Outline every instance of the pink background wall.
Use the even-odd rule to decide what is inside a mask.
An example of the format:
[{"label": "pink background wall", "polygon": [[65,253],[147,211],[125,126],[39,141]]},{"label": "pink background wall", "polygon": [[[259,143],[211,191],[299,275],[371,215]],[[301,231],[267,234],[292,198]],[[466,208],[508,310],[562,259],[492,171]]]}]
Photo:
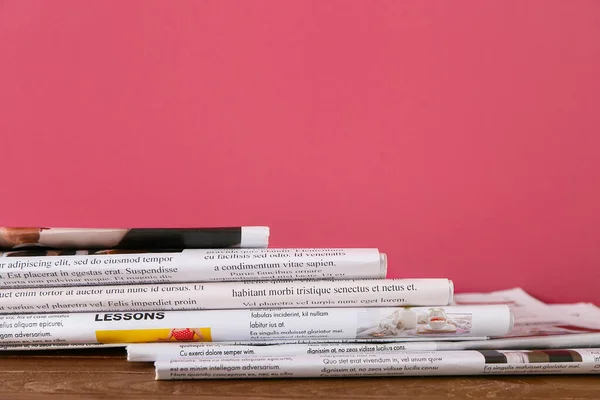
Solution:
[{"label": "pink background wall", "polygon": [[546,301],[600,301],[598,273],[600,254],[600,1],[312,1],[54,1],[0,0],[0,126],[4,188],[0,197],[0,225],[101,226],[177,226],[259,224],[272,226],[272,246],[374,246],[389,254],[391,277],[451,277],[458,291],[489,290],[520,286]]}]

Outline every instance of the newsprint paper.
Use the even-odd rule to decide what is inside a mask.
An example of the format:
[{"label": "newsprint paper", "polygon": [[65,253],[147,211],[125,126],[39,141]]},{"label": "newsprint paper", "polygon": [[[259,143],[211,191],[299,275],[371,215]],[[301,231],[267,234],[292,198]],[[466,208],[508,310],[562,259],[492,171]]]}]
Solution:
[{"label": "newsprint paper", "polygon": [[160,283],[262,280],[383,279],[387,274],[387,259],[385,254],[371,248],[331,249],[312,248],[282,249],[271,248],[267,249],[184,249],[179,251],[157,252],[137,250],[101,250],[97,251],[83,250],[27,250],[0,253],[0,288],[16,288],[101,285],[123,285]]},{"label": "newsprint paper", "polygon": [[465,340],[509,333],[513,324],[512,312],[506,305],[492,306],[468,306],[396,308],[369,307],[361,308],[310,308],[242,310],[162,311],[37,314],[0,315],[0,345],[97,343],[102,344],[169,342],[275,342],[297,340],[337,340],[341,339],[417,341],[441,339]]},{"label": "newsprint paper", "polygon": [[436,351],[432,352],[418,351],[399,351],[391,353],[331,354],[308,354],[284,356],[233,356],[217,358],[207,358],[164,360],[155,362],[156,380],[226,379],[305,378],[387,376],[461,375],[552,374],[600,374],[600,348],[593,349],[526,350],[509,350],[505,351],[489,350]]},{"label": "newsprint paper", "polygon": [[0,290],[0,314],[34,313],[133,311],[193,310],[210,309],[302,308],[307,307],[380,307],[415,306],[446,306],[452,301],[453,285],[451,279],[392,279],[276,281],[218,282],[140,285],[86,286],[73,287],[4,289]]}]

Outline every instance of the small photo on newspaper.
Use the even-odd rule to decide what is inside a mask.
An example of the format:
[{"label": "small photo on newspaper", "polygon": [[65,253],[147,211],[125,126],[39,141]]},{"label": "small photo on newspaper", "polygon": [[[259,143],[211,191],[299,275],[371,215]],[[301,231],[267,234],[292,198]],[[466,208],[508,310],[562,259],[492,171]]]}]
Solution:
[{"label": "small photo on newspaper", "polygon": [[584,361],[582,355],[577,351],[569,349],[557,349],[543,350],[531,350],[527,351],[519,350],[476,350],[484,356],[485,364],[513,364],[564,363],[579,363]]},{"label": "small photo on newspaper", "polygon": [[387,309],[381,309],[377,319],[373,319],[375,312],[363,313],[359,316],[359,327],[357,331],[357,338],[389,338],[412,337],[433,337],[462,336],[471,334],[472,318],[470,313],[453,311],[443,307],[424,308],[420,307],[407,307],[391,311]]},{"label": "small photo on newspaper", "polygon": [[212,342],[211,327],[186,327],[184,328],[170,328],[148,329],[116,330],[96,330],[96,341],[99,343],[119,343],[121,342],[130,343],[170,342],[174,341],[181,342]]}]

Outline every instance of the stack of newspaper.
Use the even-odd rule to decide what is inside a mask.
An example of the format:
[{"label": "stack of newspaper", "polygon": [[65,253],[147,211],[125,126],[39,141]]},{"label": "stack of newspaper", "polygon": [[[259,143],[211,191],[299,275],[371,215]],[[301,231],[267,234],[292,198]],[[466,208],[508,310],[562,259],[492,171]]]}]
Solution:
[{"label": "stack of newspaper", "polygon": [[449,278],[391,279],[387,277],[387,256],[374,248],[269,248],[269,227],[166,229],[0,228],[0,331],[0,347],[5,351],[72,349],[91,347],[125,347],[130,362],[153,362],[157,379],[197,379],[428,375],[600,373],[600,309],[592,304],[546,305],[519,289],[483,294],[454,292],[454,284]]}]

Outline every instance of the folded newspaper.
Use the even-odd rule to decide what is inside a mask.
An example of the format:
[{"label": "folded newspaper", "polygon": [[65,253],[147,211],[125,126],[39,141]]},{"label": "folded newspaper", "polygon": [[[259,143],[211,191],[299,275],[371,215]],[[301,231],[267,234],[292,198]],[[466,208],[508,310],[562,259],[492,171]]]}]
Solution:
[{"label": "folded newspaper", "polygon": [[250,248],[260,248],[268,246],[270,231],[269,227],[257,226],[240,226],[234,227],[174,228],[115,228],[29,227],[0,227],[0,249],[11,249],[16,250],[49,248],[54,249],[158,249],[213,248],[229,248],[233,247]]},{"label": "folded newspaper", "polygon": [[119,249],[101,250],[58,250],[38,249],[18,250],[0,253],[0,288],[16,288],[147,284],[189,282],[268,280],[317,280],[382,279],[387,275],[387,256],[376,249],[351,248],[347,249],[319,248],[238,248],[234,249],[188,249],[163,251]]},{"label": "folded newspaper", "polygon": [[[401,350],[424,350],[515,349],[577,347],[600,347],[600,308],[588,303],[564,304],[545,304],[517,288],[489,293],[457,293],[447,310],[456,307],[479,309],[483,306],[508,307],[514,317],[514,324],[510,332],[492,334],[478,338],[475,331],[455,341],[455,333],[441,332],[433,336],[427,334],[415,335],[413,317],[407,318],[412,307],[375,308],[369,313],[370,325],[359,322],[356,311],[351,311],[355,322],[343,322],[341,326],[338,320],[349,311],[343,308],[335,308],[326,316],[321,316],[322,309],[299,310],[274,310],[271,317],[266,310],[178,311],[164,312],[163,318],[168,317],[166,321],[178,321],[184,319],[187,326],[192,318],[183,318],[178,315],[234,315],[244,318],[240,324],[244,329],[236,331],[229,328],[234,323],[233,318],[219,318],[216,325],[208,324],[209,319],[202,317],[196,327],[208,327],[213,332],[225,332],[218,343],[157,343],[139,343],[145,340],[135,340],[140,344],[119,343],[119,337],[113,338],[110,343],[97,343],[96,331],[102,324],[123,335],[152,326],[162,329],[163,334],[177,327],[177,323],[160,324],[158,319],[146,320],[146,312],[128,313],[110,313],[0,314],[0,350],[77,348],[81,345],[108,346],[127,346],[132,361],[152,361],[156,358],[170,358],[178,354],[195,352],[197,348],[227,346],[233,345],[239,350],[271,355],[284,355],[310,350],[315,346],[370,343],[377,342],[381,351],[389,350],[385,343],[402,346]],[[267,324],[263,329],[268,330],[270,323],[286,325],[296,320],[291,326],[311,327],[304,322],[309,321],[316,327],[333,326],[331,335],[325,337],[318,333],[298,336],[293,332],[270,335],[268,342],[263,339],[256,340],[251,333],[257,330],[249,325]],[[350,339],[342,339],[336,331],[353,324],[363,335],[356,334]],[[394,315],[399,315],[406,325],[393,325]],[[452,322],[454,315],[446,310],[446,316]],[[387,315],[380,310],[394,310]],[[309,316],[303,316],[302,311],[309,312]],[[484,314],[484,321],[492,314]],[[377,321],[376,315],[385,316]],[[265,349],[263,345],[269,345],[270,349]],[[32,321],[23,326],[26,320]],[[359,321],[368,321],[364,317]],[[143,321],[136,320],[141,316]]]},{"label": "folded newspaper", "polygon": [[35,288],[0,289],[0,313],[7,314],[34,313],[144,311],[220,309],[298,308],[315,307],[387,307],[410,306],[447,306],[452,300],[454,289],[452,281],[444,278],[424,279],[368,279],[346,280],[292,280],[190,283],[150,284],[146,285],[119,285]]},{"label": "folded newspaper", "polygon": [[478,306],[422,307],[306,308],[279,309],[121,312],[34,314],[0,315],[0,344],[13,345],[60,343],[68,344],[87,343],[107,344],[161,342],[273,342],[303,340],[325,341],[330,340],[350,340],[359,339],[364,341],[389,339],[403,341],[462,340],[507,334],[513,326],[513,317],[509,307],[505,305]]},{"label": "folded newspaper", "polygon": [[591,349],[513,350],[411,351],[397,351],[385,354],[368,352],[364,353],[309,354],[280,356],[248,356],[240,355],[215,358],[211,357],[202,357],[191,359],[160,360],[155,362],[155,380],[231,379],[358,377],[379,376],[417,376],[434,375],[438,376],[477,375],[501,375],[600,374],[600,347]]}]

